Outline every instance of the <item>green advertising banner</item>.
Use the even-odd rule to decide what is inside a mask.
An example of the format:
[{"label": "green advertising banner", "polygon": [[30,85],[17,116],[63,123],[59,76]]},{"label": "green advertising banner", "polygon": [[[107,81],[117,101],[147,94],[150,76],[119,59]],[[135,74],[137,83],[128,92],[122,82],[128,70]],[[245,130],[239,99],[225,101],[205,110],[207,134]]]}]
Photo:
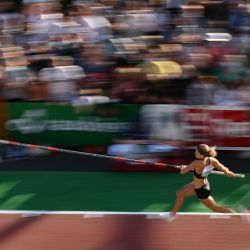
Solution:
[{"label": "green advertising banner", "polygon": [[57,145],[61,144],[68,145],[106,145],[112,143],[113,139],[118,138],[124,133],[129,130],[134,121],[139,117],[140,105],[128,104],[105,104],[81,106],[75,107],[69,104],[20,102],[22,103],[9,103],[7,107],[8,118],[5,124],[5,128],[9,131],[10,137],[9,139],[19,141],[26,143],[49,144]]}]

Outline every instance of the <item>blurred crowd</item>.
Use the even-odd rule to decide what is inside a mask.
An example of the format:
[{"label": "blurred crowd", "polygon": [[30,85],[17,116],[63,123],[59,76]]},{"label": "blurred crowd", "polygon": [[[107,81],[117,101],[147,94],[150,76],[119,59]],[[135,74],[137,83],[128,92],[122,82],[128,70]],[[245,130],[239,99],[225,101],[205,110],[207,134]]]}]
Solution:
[{"label": "blurred crowd", "polygon": [[70,102],[75,105],[110,102],[119,103],[156,103],[204,105],[248,106],[250,102],[250,74],[249,63],[250,41],[250,3],[246,0],[132,0],[19,0],[0,0],[0,98],[7,101],[41,101]]}]

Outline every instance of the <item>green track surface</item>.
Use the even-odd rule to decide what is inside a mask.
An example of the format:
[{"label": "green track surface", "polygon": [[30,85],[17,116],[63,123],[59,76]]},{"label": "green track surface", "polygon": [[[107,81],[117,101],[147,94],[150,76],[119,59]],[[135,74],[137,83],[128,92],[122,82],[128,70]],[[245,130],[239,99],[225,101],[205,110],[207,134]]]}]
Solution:
[{"label": "green track surface", "polygon": [[[175,199],[175,192],[179,188],[192,180],[192,174],[182,175],[175,173],[137,173],[77,172],[8,172],[2,171],[0,174],[0,210],[38,210],[73,211],[118,211],[137,212],[142,211],[146,212],[169,211]],[[213,196],[219,205],[224,205],[236,208],[241,204],[250,208],[250,174],[247,174],[245,179],[235,179],[222,176],[209,175],[209,180]],[[194,196],[185,200],[181,212],[210,212]]]}]

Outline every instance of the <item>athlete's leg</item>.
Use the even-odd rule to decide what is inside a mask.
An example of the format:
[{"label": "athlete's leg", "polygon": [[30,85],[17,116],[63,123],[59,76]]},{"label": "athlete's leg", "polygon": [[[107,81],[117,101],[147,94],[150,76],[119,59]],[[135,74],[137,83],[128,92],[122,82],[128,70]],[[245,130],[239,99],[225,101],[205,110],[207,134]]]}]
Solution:
[{"label": "athlete's leg", "polygon": [[217,205],[216,201],[214,200],[212,196],[210,196],[206,199],[200,199],[201,202],[207,207],[215,212],[226,213],[234,213],[234,210],[230,208]]},{"label": "athlete's leg", "polygon": [[190,196],[194,196],[196,194],[194,188],[193,182],[184,186],[176,192],[176,200],[171,213],[174,215],[175,214],[179,211],[183,203],[184,199],[185,198]]}]

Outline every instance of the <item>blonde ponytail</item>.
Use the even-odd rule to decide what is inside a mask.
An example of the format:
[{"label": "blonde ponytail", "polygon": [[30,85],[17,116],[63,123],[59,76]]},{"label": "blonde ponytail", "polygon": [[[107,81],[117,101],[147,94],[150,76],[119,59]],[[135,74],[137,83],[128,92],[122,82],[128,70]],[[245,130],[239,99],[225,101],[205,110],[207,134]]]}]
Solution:
[{"label": "blonde ponytail", "polygon": [[208,156],[211,157],[216,157],[217,155],[216,146],[212,146],[214,147],[210,147],[208,151]]}]

